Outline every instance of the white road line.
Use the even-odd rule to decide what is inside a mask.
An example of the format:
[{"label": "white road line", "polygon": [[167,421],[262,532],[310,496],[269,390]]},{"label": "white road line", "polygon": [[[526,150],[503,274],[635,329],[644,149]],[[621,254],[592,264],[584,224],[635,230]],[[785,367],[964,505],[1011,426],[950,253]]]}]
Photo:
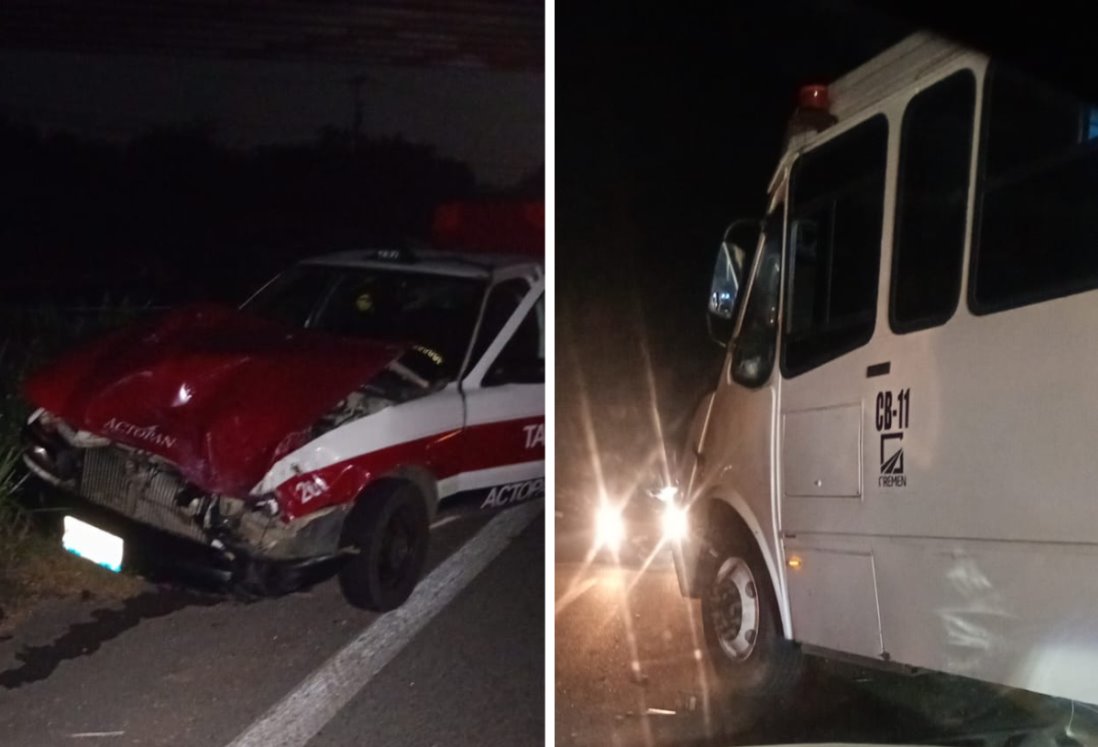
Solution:
[{"label": "white road line", "polygon": [[69,734],[68,738],[96,738],[122,736],[126,733],[120,730],[118,731],[86,732]]},{"label": "white road line", "polygon": [[429,527],[433,530],[440,527],[458,520],[465,517],[452,514],[435,520]]},{"label": "white road line", "polygon": [[470,540],[423,579],[407,602],[399,608],[380,617],[235,739],[229,747],[302,747],[313,737],[445,607],[544,510],[543,500],[505,510],[492,519]]}]

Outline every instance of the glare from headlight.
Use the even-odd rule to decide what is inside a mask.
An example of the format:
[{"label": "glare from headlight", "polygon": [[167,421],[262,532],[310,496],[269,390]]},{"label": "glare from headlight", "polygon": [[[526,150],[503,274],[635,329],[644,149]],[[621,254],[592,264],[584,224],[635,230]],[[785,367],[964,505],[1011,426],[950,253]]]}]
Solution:
[{"label": "glare from headlight", "polygon": [[616,553],[624,537],[625,529],[620,510],[610,504],[602,504],[596,512],[596,544],[598,548],[611,550]]},{"label": "glare from headlight", "polygon": [[678,488],[672,485],[668,485],[659,489],[659,490],[656,496],[661,502],[667,503],[671,503],[679,493]]},{"label": "glare from headlight", "polygon": [[688,519],[686,509],[669,503],[664,510],[662,517],[662,534],[665,542],[680,543],[688,536]]}]

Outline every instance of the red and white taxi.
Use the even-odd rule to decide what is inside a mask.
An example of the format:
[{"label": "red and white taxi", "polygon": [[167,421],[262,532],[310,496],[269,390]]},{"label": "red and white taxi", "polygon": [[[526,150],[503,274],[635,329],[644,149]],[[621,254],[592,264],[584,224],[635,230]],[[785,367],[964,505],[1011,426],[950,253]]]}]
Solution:
[{"label": "red and white taxi", "polygon": [[[500,508],[544,495],[544,274],[539,262],[518,256],[401,250],[346,252],[304,261],[273,279],[240,308],[193,306],[115,333],[70,353],[26,381],[25,394],[37,409],[28,421],[25,463],[40,477],[75,494],[97,509],[210,547],[239,569],[265,563],[300,565],[346,554],[339,579],[350,602],[370,609],[390,609],[406,600],[422,572],[431,518],[441,504],[468,501],[483,509]],[[95,527],[73,523],[74,544],[94,545]]]}]

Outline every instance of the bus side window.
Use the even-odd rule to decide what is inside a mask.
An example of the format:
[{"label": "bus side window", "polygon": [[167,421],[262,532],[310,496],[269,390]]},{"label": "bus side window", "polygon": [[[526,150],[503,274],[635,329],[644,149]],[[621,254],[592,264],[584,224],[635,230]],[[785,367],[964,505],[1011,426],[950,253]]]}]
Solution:
[{"label": "bus side window", "polygon": [[874,330],[883,217],[883,203],[888,127],[885,117],[879,114],[800,157],[792,170],[790,183],[788,272],[781,365],[784,376],[793,377],[825,363],[868,342]]},{"label": "bus side window", "polygon": [[953,74],[913,97],[905,110],[901,132],[896,223],[894,235],[889,319],[892,330],[898,334],[942,325],[953,315],[959,299],[973,133],[976,81],[972,71],[964,70]]},{"label": "bus side window", "polygon": [[977,183],[976,215],[970,275],[969,306],[975,314],[986,314],[1098,288],[1098,147],[1093,104],[999,63],[992,62],[985,84],[981,170]]}]

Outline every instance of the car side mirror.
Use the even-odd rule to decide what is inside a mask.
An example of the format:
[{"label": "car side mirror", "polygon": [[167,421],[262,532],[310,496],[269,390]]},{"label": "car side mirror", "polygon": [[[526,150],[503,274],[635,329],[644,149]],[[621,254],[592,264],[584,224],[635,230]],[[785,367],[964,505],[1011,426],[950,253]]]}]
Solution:
[{"label": "car side mirror", "polygon": [[745,273],[744,269],[748,264],[748,251],[742,247],[752,247],[757,244],[760,231],[758,220],[736,220],[727,228],[718,251],[711,281],[707,310],[707,324],[709,335],[720,347],[727,347],[733,331]]}]

